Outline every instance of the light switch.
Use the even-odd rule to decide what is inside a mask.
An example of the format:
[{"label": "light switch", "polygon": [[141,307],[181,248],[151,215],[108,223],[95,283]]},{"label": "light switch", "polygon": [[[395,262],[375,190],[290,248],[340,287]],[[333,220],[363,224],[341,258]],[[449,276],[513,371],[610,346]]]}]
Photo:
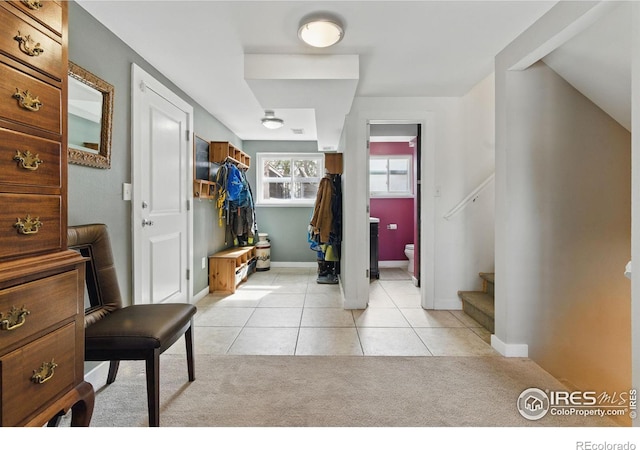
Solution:
[{"label": "light switch", "polygon": [[131,199],[132,185],[129,183],[123,183],[123,192],[122,190],[123,200],[126,201],[131,201]]}]

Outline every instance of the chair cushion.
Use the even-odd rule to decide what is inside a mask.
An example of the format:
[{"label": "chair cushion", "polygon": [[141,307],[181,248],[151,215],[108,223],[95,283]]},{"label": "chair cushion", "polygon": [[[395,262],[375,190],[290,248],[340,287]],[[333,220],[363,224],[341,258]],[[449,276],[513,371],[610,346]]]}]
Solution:
[{"label": "chair cushion", "polygon": [[140,350],[158,348],[176,336],[185,325],[189,323],[196,311],[196,306],[189,304],[173,303],[155,304],[133,305],[114,311],[89,326],[85,330],[85,345],[86,351],[100,349],[121,350]]}]

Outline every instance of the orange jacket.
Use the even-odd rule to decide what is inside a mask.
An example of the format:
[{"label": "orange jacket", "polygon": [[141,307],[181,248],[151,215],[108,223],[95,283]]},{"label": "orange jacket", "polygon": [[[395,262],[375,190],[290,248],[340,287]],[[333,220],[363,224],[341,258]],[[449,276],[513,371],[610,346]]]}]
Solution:
[{"label": "orange jacket", "polygon": [[330,179],[325,177],[321,179],[318,190],[313,215],[310,224],[313,228],[313,235],[320,234],[320,243],[326,243],[329,241],[329,235],[332,228],[333,216],[331,206],[333,191],[333,186]]}]

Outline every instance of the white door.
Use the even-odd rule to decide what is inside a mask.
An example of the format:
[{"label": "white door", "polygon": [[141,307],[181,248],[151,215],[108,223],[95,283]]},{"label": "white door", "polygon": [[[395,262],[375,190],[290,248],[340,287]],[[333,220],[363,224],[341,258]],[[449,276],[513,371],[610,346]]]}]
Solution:
[{"label": "white door", "polygon": [[192,163],[191,134],[193,115],[193,108],[137,66],[133,64],[132,75],[133,122],[132,131],[132,167],[133,179],[132,212],[134,287],[134,303],[191,302],[191,291],[189,277],[191,261],[190,212],[190,196]]}]

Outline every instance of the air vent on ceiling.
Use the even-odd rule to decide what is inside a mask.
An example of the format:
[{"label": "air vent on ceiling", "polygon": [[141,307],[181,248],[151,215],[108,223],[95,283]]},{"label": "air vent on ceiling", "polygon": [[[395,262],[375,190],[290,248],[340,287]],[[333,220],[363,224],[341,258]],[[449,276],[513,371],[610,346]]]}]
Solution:
[{"label": "air vent on ceiling", "polygon": [[300,135],[304,134],[304,129],[300,128],[292,128],[291,130],[293,134]]}]

